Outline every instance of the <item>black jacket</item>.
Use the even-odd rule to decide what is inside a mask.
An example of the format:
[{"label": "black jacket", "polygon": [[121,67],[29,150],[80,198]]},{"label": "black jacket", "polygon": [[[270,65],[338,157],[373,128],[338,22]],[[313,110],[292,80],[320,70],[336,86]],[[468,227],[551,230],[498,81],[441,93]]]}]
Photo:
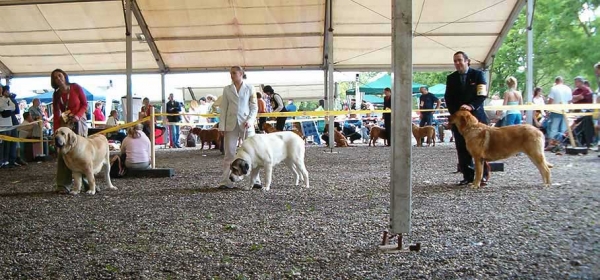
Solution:
[{"label": "black jacket", "polygon": [[[174,100],[172,101],[167,102],[166,107],[167,111],[165,111],[169,114],[177,114],[181,112],[181,103],[177,101]],[[179,115],[177,116],[167,116],[168,121],[171,122],[180,122],[181,120],[181,116]]]},{"label": "black jacket", "polygon": [[[480,122],[488,124],[488,120],[484,110],[484,102],[487,97],[487,83],[483,71],[470,68],[467,72],[466,83],[464,90],[461,83],[460,74],[456,71],[447,76],[445,99],[446,105],[450,114],[452,114],[458,111],[462,105],[468,105],[472,107],[472,113]],[[478,94],[478,85],[480,89]]]}]

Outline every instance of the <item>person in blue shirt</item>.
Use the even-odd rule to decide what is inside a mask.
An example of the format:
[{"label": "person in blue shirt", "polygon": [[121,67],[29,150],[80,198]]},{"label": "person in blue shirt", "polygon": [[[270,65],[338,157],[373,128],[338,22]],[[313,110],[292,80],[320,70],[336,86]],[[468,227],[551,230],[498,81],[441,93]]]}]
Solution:
[{"label": "person in blue shirt", "polygon": [[288,103],[288,105],[286,107],[287,111],[292,112],[296,112],[297,110],[297,106],[295,105],[293,100],[289,100]]}]

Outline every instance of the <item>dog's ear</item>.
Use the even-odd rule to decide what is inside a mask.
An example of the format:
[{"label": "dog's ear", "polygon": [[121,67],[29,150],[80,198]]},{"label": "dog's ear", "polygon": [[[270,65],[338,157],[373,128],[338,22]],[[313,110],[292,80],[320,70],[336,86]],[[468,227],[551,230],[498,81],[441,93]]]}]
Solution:
[{"label": "dog's ear", "polygon": [[241,164],[241,168],[242,174],[246,175],[247,173],[248,175],[249,165],[248,163],[244,161],[242,165]]},{"label": "dog's ear", "polygon": [[67,142],[69,146],[73,146],[76,142],[77,138],[77,135],[73,132],[69,132],[65,134],[68,137]]}]

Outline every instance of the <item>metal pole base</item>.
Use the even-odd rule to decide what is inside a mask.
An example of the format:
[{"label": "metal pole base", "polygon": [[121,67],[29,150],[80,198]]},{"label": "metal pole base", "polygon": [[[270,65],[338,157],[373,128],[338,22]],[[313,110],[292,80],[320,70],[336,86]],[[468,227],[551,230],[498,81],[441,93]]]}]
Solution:
[{"label": "metal pole base", "polygon": [[[421,247],[421,243],[416,243],[415,245],[411,245],[407,248],[403,247],[403,234],[395,235],[397,234],[391,234],[387,231],[384,231],[383,234],[382,242],[379,247],[380,251],[384,253],[397,253],[416,252],[420,252]],[[395,237],[399,238],[398,239],[397,244],[390,244],[389,241]]]}]

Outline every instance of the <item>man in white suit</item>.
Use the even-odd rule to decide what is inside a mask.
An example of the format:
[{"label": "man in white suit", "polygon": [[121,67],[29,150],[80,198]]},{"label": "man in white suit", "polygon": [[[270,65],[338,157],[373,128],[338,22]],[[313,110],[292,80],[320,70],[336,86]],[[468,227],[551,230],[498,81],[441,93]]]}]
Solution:
[{"label": "man in white suit", "polygon": [[[252,86],[244,82],[245,75],[241,66],[235,66],[230,69],[230,73],[232,84],[228,86],[224,87],[220,107],[220,115],[219,130],[224,132],[224,150],[223,175],[219,187],[225,189],[233,188],[232,183],[229,179],[230,171],[230,165],[235,156],[237,146],[237,142],[240,137],[250,137],[254,135],[254,124],[256,120],[258,110],[257,99],[256,95]],[[261,181],[256,181],[255,185],[259,186]]]}]

